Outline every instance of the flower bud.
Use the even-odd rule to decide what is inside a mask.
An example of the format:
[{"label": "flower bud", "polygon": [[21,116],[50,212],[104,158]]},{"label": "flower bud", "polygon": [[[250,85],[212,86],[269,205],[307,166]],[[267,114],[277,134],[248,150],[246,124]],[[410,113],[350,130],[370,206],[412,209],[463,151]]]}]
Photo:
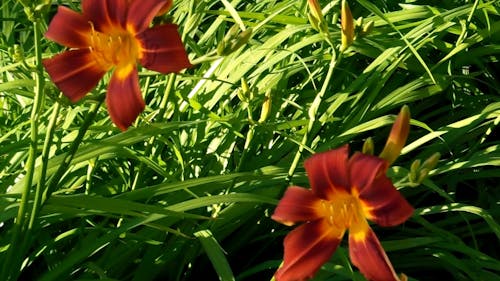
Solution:
[{"label": "flower bud", "polygon": [[438,162],[440,158],[440,153],[438,152],[436,152],[427,159],[426,159],[422,165],[422,168],[425,168],[430,170],[434,169]]},{"label": "flower bud", "polygon": [[421,184],[427,177],[430,171],[430,170],[426,168],[422,168],[419,172],[419,175],[417,179],[416,183]]},{"label": "flower bud", "polygon": [[385,146],[379,157],[385,159],[391,164],[393,163],[400,154],[402,149],[406,142],[409,133],[410,121],[410,112],[408,106],[403,106],[403,107],[398,115],[394,124],[393,125]]},{"label": "flower bud", "polygon": [[271,89],[268,89],[266,92],[264,101],[262,106],[260,118],[259,117],[258,123],[263,123],[269,116],[271,112],[272,103],[272,99],[271,95],[272,91]]},{"label": "flower bud", "polygon": [[229,53],[229,50],[227,44],[225,40],[222,40],[217,46],[217,55],[221,56],[225,55]]},{"label": "flower bud", "polygon": [[353,43],[354,39],[354,20],[348,4],[346,0],[342,0],[341,9],[341,51],[345,50]]},{"label": "flower bud", "polygon": [[374,21],[372,20],[368,22],[362,26],[362,29],[360,33],[361,36],[364,36],[368,34],[372,31],[374,25]]},{"label": "flower bud", "polygon": [[421,166],[421,160],[419,159],[415,159],[417,160],[413,161],[410,167],[410,171],[417,173]]},{"label": "flower bud", "polygon": [[363,17],[358,17],[355,22],[355,27],[361,27],[363,25],[364,19]]},{"label": "flower bud", "polygon": [[370,137],[366,139],[363,145],[362,152],[364,154],[369,155],[373,155],[374,153],[374,143],[372,139]]},{"label": "flower bud", "polygon": [[241,79],[241,89],[238,89],[237,94],[239,99],[243,102],[248,103],[253,97],[252,91],[251,91],[249,86],[245,78],[243,76]]},{"label": "flower bud", "polygon": [[308,0],[308,4],[309,8],[310,11],[308,15],[309,21],[314,29],[315,29],[322,33],[327,34],[328,34],[328,26],[324,18],[321,7],[319,4],[318,0]]},{"label": "flower bud", "polygon": [[318,22],[320,22],[324,21],[324,18],[322,12],[321,7],[318,1],[319,0],[308,0],[308,4],[311,16]]},{"label": "flower bud", "polygon": [[247,28],[246,30],[242,31],[232,43],[230,49],[230,51],[231,53],[235,51],[248,42],[248,41],[251,37],[253,32],[253,29],[251,28]]},{"label": "flower bud", "polygon": [[17,44],[13,44],[15,45],[11,48],[9,48],[9,52],[12,57],[13,61],[17,62],[21,62],[25,60],[24,52],[22,48]]},{"label": "flower bud", "polygon": [[308,13],[308,19],[310,23],[313,28],[314,29],[318,31],[320,31],[319,22],[311,13]]},{"label": "flower bud", "polygon": [[421,160],[419,159],[415,159],[417,160],[413,161],[410,167],[409,177],[410,181],[410,182],[415,183],[417,182],[419,172],[421,165]]},{"label": "flower bud", "polygon": [[217,54],[220,56],[225,56],[230,54],[235,51],[248,42],[252,35],[253,30],[250,28],[247,29],[238,34],[239,29],[239,25],[233,25],[220,43],[217,47]]}]

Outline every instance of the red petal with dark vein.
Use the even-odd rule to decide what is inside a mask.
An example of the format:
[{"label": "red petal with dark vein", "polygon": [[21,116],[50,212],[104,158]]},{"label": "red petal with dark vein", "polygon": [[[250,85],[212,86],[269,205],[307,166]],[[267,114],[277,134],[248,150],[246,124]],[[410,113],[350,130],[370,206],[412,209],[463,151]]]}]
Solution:
[{"label": "red petal with dark vein", "polygon": [[82,9],[84,16],[88,17],[93,24],[96,30],[101,32],[108,33],[112,28],[116,28],[116,26],[120,26],[125,28],[126,19],[129,5],[127,0],[82,0]]},{"label": "red petal with dark vein", "polygon": [[177,30],[177,26],[173,24],[166,24],[149,29],[137,35],[137,39],[142,43],[142,53],[141,64],[146,68],[163,73],[179,72],[181,70],[191,66],[183,44]]},{"label": "red petal with dark vein", "polygon": [[392,183],[385,174],[387,162],[384,160],[374,156],[357,153],[349,160],[351,182],[352,186],[357,190],[359,198],[363,204],[363,208],[366,217],[382,226],[392,226],[400,224],[408,219],[413,214],[413,208],[395,188]]},{"label": "red petal with dark vein", "polygon": [[386,254],[374,232],[368,227],[365,235],[361,235],[364,238],[358,240],[353,237],[360,237],[360,235],[354,235],[349,234],[349,249],[351,261],[361,272],[368,280],[373,281],[399,281],[399,280]]},{"label": "red petal with dark vein", "polygon": [[135,32],[139,33],[147,29],[153,19],[163,7],[165,4],[165,0],[150,0],[146,1],[140,0],[134,0],[130,3],[129,12],[127,16],[127,26],[132,26]]},{"label": "red petal with dark vein", "polygon": [[336,191],[346,192],[350,192],[350,187],[348,175],[348,157],[349,149],[348,144],[344,146],[336,149],[321,153],[317,153],[305,161],[304,164],[310,183],[312,190],[318,197],[331,200],[335,197]]},{"label": "red petal with dark vein", "polygon": [[76,102],[93,89],[106,72],[108,70],[102,68],[93,58],[89,50],[87,49],[81,49],[77,50],[70,50],[57,55],[52,58],[43,60],[43,64],[51,79],[63,93],[66,96],[73,102]]},{"label": "red petal with dark vein", "polygon": [[375,178],[380,175],[384,175],[387,167],[387,162],[379,157],[364,154],[357,152],[349,160],[349,174],[351,186],[356,188],[359,192],[363,192],[366,187],[371,185]]},{"label": "red petal with dark vein", "polygon": [[145,105],[139,87],[137,70],[134,68],[127,76],[122,78],[117,75],[117,71],[114,72],[109,84],[106,99],[109,114],[114,124],[123,131],[127,129],[136,119],[139,114],[144,110]]},{"label": "red petal with dark vein", "polygon": [[320,218],[319,214],[316,210],[321,202],[319,198],[315,196],[311,190],[295,186],[291,186],[286,191],[276,208],[272,217],[272,219],[286,225],[293,225],[294,223],[314,220]]},{"label": "red petal with dark vein", "polygon": [[323,220],[317,220],[312,222],[306,223],[298,227],[292,231],[285,237],[284,244],[284,262],[282,267],[276,272],[275,277],[277,281],[293,281],[304,280],[313,277],[323,264],[329,260],[339,244],[345,230],[334,229]]},{"label": "red petal with dark vein", "polygon": [[89,47],[88,36],[91,30],[91,27],[86,17],[64,6],[59,6],[57,12],[51,21],[45,34],[45,37],[62,45],[73,48]]},{"label": "red petal with dark vein", "polygon": [[384,175],[377,178],[359,194],[359,199],[363,202],[365,214],[366,217],[371,220],[382,226],[393,226],[401,224],[409,218],[413,213],[414,209],[401,194],[400,192],[396,190],[389,179]]}]

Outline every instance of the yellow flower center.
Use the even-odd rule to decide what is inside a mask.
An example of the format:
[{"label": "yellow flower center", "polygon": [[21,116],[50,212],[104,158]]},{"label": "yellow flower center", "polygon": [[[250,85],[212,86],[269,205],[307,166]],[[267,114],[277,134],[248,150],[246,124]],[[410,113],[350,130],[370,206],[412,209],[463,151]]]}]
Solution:
[{"label": "yellow flower center", "polygon": [[353,227],[357,228],[366,224],[367,224],[366,220],[363,214],[362,207],[358,198],[354,195],[344,193],[336,195],[334,199],[330,201],[326,200],[322,200],[320,206],[319,211],[332,227],[339,229],[347,229]]},{"label": "yellow flower center", "polygon": [[91,29],[89,44],[90,44],[89,48],[94,58],[103,68],[108,70],[115,66],[119,77],[124,77],[130,73],[140,56],[139,47],[139,43],[132,33],[118,26],[110,28],[109,32],[104,33],[95,30],[93,25],[90,21]]}]

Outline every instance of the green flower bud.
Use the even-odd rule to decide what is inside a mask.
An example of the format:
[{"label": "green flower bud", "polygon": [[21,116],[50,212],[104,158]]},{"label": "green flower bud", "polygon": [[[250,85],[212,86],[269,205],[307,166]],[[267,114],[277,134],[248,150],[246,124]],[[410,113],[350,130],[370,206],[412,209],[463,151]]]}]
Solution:
[{"label": "green flower bud", "polygon": [[372,30],[374,26],[374,21],[372,20],[368,22],[369,23],[364,24],[360,33],[361,36],[364,36],[370,33]]},{"label": "green flower bud", "polygon": [[440,158],[440,153],[438,152],[436,152],[427,159],[426,159],[422,165],[422,168],[427,168],[425,169],[431,170],[435,168]]},{"label": "green flower bud", "polygon": [[420,184],[421,183],[425,180],[425,177],[426,179],[428,175],[430,171],[430,170],[426,168],[422,168],[419,173],[419,174],[418,178],[416,182]]},{"label": "green flower bud", "polygon": [[260,118],[259,117],[258,123],[262,123],[267,120],[271,112],[272,102],[272,98],[271,96],[272,90],[270,89],[269,88],[266,92],[264,101],[262,106]]},{"label": "green flower bud", "polygon": [[373,155],[374,153],[374,143],[371,137],[370,137],[366,139],[363,145],[362,152],[364,154],[369,155]]}]

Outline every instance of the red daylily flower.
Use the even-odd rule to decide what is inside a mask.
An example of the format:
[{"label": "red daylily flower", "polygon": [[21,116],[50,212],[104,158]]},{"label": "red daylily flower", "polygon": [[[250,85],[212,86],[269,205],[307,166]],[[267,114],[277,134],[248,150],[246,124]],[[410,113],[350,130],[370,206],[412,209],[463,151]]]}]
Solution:
[{"label": "red daylily flower", "polygon": [[56,14],[52,20],[45,37],[71,49],[43,61],[46,70],[53,81],[58,87],[72,102],[76,102],[94,88],[106,72],[113,70],[106,97],[106,101],[111,120],[122,130],[126,130],[143,110],[145,105],[140,90],[138,80],[137,63],[146,68],[163,73],[177,72],[191,66],[175,24],[165,24],[149,28],[149,24],[158,13],[168,10],[172,4],[172,0],[82,0],[82,14],[60,5]]},{"label": "red daylily flower", "polygon": [[328,261],[338,246],[345,232],[349,229],[349,251],[352,263],[361,271],[368,280],[377,281],[386,281],[399,280],[387,256],[375,234],[370,227],[367,220],[371,220],[382,226],[393,226],[403,223],[412,215],[413,209],[392,184],[385,174],[389,163],[385,159],[357,152],[348,159],[348,144],[338,149],[316,154],[305,161],[304,165],[310,181],[311,189],[294,186],[288,188],[271,218],[288,226],[300,222],[306,222],[286,235],[284,242],[284,265],[274,274],[277,281],[305,280],[312,277],[324,263]]},{"label": "red daylily flower", "polygon": [[[285,254],[283,266],[276,271],[275,278],[279,281],[296,281],[305,280],[312,277],[324,263],[328,261],[338,246],[346,231],[349,230],[349,251],[352,262],[369,281],[400,281],[377,237],[368,224],[368,219],[382,226],[393,226],[401,224],[413,214],[413,208],[395,188],[386,175],[387,169],[400,154],[409,134],[410,112],[408,107],[404,106],[396,118],[385,146],[379,157],[356,152],[350,159],[348,145],[326,152],[317,154],[306,160],[304,165],[310,181],[311,190],[295,186],[289,187],[280,201],[271,218],[286,225],[292,225],[299,222],[306,222],[287,235],[284,241]],[[407,280],[403,274],[401,280]]]}]

